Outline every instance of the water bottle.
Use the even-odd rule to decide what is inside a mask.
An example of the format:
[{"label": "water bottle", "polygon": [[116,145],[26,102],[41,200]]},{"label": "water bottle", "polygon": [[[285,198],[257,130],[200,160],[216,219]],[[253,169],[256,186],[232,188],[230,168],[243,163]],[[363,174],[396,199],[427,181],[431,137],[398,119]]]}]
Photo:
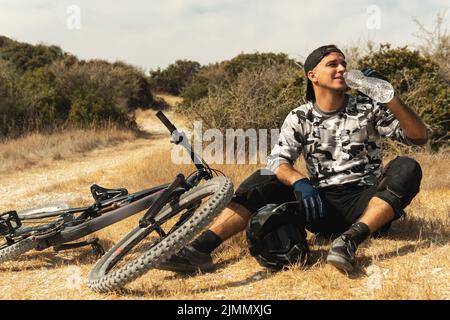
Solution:
[{"label": "water bottle", "polygon": [[372,77],[366,77],[361,71],[357,70],[351,70],[343,74],[346,84],[351,88],[357,90],[371,98],[377,102],[383,103],[387,103],[393,99],[394,95],[394,89],[390,83],[384,80]]}]

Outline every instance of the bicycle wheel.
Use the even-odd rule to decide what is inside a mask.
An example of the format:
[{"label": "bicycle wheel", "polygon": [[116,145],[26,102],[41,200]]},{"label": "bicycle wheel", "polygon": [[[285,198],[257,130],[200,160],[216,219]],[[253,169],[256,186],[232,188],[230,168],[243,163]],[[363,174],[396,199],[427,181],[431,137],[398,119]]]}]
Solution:
[{"label": "bicycle wheel", "polygon": [[[181,195],[176,201],[166,204],[154,218],[155,222],[161,229],[155,228],[155,224],[147,227],[137,227],[110,249],[96,264],[91,271],[88,278],[88,286],[95,291],[102,292],[117,290],[139,277],[155,266],[165,261],[187,244],[204,228],[209,224],[216,215],[222,211],[229,202],[233,194],[232,182],[224,177],[215,177]],[[163,230],[169,228],[168,232]]]},{"label": "bicycle wheel", "polygon": [[59,219],[54,222],[48,223],[50,222],[41,223],[40,225],[32,226],[28,226],[22,225],[16,232],[14,239],[8,239],[6,236],[3,243],[0,243],[0,262],[14,259],[28,251],[35,249],[41,250],[44,248],[38,248],[40,243],[38,239],[39,238],[46,234],[49,235],[57,229],[64,223]]},{"label": "bicycle wheel", "polygon": [[37,246],[37,240],[33,237],[28,237],[18,241],[12,244],[5,243],[0,246],[0,262],[2,262],[15,259],[16,258],[24,253],[33,249]]}]

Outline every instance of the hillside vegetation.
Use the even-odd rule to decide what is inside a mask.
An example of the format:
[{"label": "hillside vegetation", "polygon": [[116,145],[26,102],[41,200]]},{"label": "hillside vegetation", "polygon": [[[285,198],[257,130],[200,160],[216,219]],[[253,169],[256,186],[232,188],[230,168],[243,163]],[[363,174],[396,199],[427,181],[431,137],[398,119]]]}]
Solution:
[{"label": "hillside vegetation", "polygon": [[109,63],[103,60],[81,60],[56,46],[36,45],[21,43],[5,37],[0,37],[0,139],[7,137],[17,137],[31,132],[40,131],[51,132],[69,127],[102,126],[109,123],[128,128],[136,128],[134,113],[137,107],[146,108],[153,106],[154,102],[148,79],[142,70],[122,62]]},{"label": "hillside vegetation", "polygon": [[[305,102],[304,95],[306,84],[302,63],[291,58],[287,54],[270,52],[242,53],[231,59],[203,65],[195,61],[179,59],[163,69],[150,70],[148,74],[140,69],[120,61],[112,63],[102,60],[82,60],[54,45],[20,43],[6,37],[0,37],[0,137],[16,137],[33,131],[49,131],[69,127],[84,127],[96,124],[113,123],[126,128],[136,128],[134,113],[137,108],[162,107],[154,100],[152,92],[163,92],[182,97],[183,101],[178,110],[192,119],[201,119],[207,129],[212,127],[222,130],[230,128],[255,129],[266,129],[279,128],[289,110]],[[449,146],[450,118],[449,108],[450,102],[449,84],[450,36],[447,31],[444,16],[438,15],[434,30],[427,30],[417,21],[421,43],[416,50],[407,46],[398,47],[385,43],[343,47],[350,67],[360,69],[367,67],[377,70],[388,78],[402,99],[420,115],[429,128],[430,138],[426,149],[435,151]],[[397,150],[399,146],[389,142],[389,146]]]}]

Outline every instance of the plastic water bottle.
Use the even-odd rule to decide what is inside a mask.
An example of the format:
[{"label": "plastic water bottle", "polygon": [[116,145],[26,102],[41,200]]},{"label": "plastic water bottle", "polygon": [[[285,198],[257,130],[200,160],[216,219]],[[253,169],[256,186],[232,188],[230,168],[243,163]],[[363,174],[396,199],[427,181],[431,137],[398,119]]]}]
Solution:
[{"label": "plastic water bottle", "polygon": [[394,95],[394,89],[390,83],[384,80],[372,77],[366,77],[361,71],[357,70],[351,70],[343,74],[344,78],[347,85],[351,88],[359,91],[376,101],[382,103],[387,103],[393,99]]}]

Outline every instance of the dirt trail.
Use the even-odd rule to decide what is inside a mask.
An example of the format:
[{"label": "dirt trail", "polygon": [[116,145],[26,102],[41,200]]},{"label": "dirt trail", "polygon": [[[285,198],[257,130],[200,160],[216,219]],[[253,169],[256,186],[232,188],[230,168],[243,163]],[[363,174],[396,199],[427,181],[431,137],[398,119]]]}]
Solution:
[{"label": "dirt trail", "polygon": [[[55,161],[49,166],[43,167],[35,167],[0,176],[0,211],[10,210],[12,204],[15,210],[48,202],[63,201],[69,201],[76,197],[76,193],[38,192],[40,189],[47,188],[75,179],[79,176],[107,170],[111,172],[117,167],[125,164],[129,161],[138,161],[149,156],[153,153],[165,150],[170,150],[171,146],[167,129],[162,124],[155,116],[155,110],[147,110],[136,113],[137,121],[141,128],[150,135],[148,136],[108,148],[91,151],[81,158],[74,158]],[[180,130],[186,130],[182,125],[186,122],[176,115],[172,110],[164,112],[173,122],[177,124]]]}]

